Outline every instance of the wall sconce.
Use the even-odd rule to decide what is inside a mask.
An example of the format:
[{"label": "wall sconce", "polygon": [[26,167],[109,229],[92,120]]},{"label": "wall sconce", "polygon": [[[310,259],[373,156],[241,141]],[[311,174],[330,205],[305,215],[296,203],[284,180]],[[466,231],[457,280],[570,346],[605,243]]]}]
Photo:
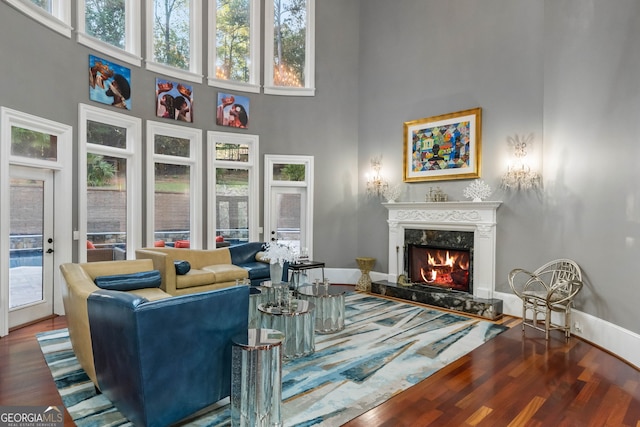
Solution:
[{"label": "wall sconce", "polygon": [[367,194],[370,196],[381,196],[385,191],[388,187],[388,182],[384,180],[380,172],[382,166],[381,157],[375,157],[371,159],[371,167],[372,171],[371,174],[367,174]]},{"label": "wall sconce", "polygon": [[509,163],[507,172],[503,176],[501,186],[506,189],[525,190],[541,187],[541,176],[536,172],[531,170],[526,159],[527,153],[526,149],[527,143],[531,142],[533,138],[533,133],[525,137],[521,138],[517,135],[514,137],[507,137],[509,145],[514,147],[514,153],[515,159]]}]

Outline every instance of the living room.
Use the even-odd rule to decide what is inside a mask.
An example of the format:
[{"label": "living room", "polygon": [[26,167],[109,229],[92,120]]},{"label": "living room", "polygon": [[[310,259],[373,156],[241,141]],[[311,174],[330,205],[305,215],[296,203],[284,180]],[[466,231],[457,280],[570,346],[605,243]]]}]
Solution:
[{"label": "living room", "polygon": [[[373,277],[385,278],[389,268],[387,210],[378,199],[366,195],[366,178],[372,158],[382,158],[382,172],[392,185],[402,182],[403,122],[482,107],[482,179],[494,189],[488,200],[503,201],[498,211],[494,295],[505,299],[505,313],[519,315],[520,306],[507,285],[507,273],[516,266],[533,269],[554,258],[572,258],[582,267],[586,283],[576,302],[574,333],[616,354],[633,365],[640,366],[640,340],[632,266],[638,258],[640,187],[637,169],[619,160],[636,157],[639,104],[637,77],[640,73],[639,34],[640,5],[632,1],[521,1],[493,0],[473,1],[324,1],[316,3],[315,29],[316,69],[315,97],[298,97],[251,94],[252,109],[250,129],[233,131],[260,135],[260,158],[267,154],[314,156],[314,257],[325,262],[331,272],[357,271],[356,256],[376,257]],[[4,2],[0,3],[0,43],[7,59],[0,62],[0,73],[6,82],[0,88],[0,105],[74,127],[73,152],[78,152],[78,104],[89,103],[86,75],[88,55],[96,52],[44,28]],[[540,190],[506,191],[499,184],[514,150],[507,144],[510,137],[533,134],[527,153],[533,167],[542,175],[543,186]],[[439,187],[453,200],[464,200],[463,192],[470,180],[405,183],[400,201],[422,202],[431,187]],[[201,83],[198,88],[198,113],[189,129],[225,131],[214,124],[216,88]],[[141,89],[128,115],[147,121],[154,120],[153,99],[145,100]],[[131,67],[136,87],[154,87],[156,75],[142,68]],[[79,260],[79,245],[68,236],[69,260]],[[70,189],[74,205],[79,198],[76,173]],[[79,212],[71,208],[72,230],[78,230]],[[603,150],[614,137],[619,149]]]}]

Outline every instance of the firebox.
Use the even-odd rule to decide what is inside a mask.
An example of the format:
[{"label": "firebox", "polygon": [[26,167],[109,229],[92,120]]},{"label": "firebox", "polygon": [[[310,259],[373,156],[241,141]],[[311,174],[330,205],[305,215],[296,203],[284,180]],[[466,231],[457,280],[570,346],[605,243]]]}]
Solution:
[{"label": "firebox", "polygon": [[408,279],[413,283],[421,283],[436,287],[472,293],[471,253],[469,249],[438,247],[428,245],[408,244],[406,256]]}]

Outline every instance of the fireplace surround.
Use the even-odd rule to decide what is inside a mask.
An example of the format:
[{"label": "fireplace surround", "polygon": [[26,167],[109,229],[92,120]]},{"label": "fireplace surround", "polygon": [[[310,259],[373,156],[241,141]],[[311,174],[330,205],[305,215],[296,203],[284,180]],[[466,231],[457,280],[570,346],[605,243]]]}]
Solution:
[{"label": "fireplace surround", "polygon": [[[387,281],[377,281],[372,284],[372,292],[390,296],[424,303],[493,319],[502,316],[502,301],[494,298],[495,276],[496,214],[501,202],[404,202],[383,204],[388,210],[389,240],[388,277]],[[407,278],[407,248],[408,244],[443,246],[455,249],[456,244],[469,247],[471,264],[469,272],[470,278],[470,287],[469,292],[448,289],[441,287],[435,288],[426,284],[417,284],[403,285],[398,277]],[[434,245],[434,235],[438,236]]]}]

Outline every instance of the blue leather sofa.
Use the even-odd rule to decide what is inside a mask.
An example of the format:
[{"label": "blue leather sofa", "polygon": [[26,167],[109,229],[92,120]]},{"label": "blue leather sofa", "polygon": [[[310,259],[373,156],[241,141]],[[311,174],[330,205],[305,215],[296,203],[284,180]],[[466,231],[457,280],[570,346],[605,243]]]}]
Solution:
[{"label": "blue leather sofa", "polygon": [[[270,268],[269,263],[258,261],[255,256],[266,249],[263,242],[249,242],[230,246],[228,249],[230,251],[232,263],[247,270],[249,274],[249,278],[252,286],[256,286],[266,280],[270,280]],[[283,274],[282,281],[288,282],[288,268],[283,268]]]},{"label": "blue leather sofa", "polygon": [[235,286],[222,289],[185,295],[154,301],[131,293],[100,289],[88,296],[87,306],[97,380],[102,393],[113,402],[120,412],[137,426],[168,426],[230,395],[232,337],[248,329],[249,286]]}]

